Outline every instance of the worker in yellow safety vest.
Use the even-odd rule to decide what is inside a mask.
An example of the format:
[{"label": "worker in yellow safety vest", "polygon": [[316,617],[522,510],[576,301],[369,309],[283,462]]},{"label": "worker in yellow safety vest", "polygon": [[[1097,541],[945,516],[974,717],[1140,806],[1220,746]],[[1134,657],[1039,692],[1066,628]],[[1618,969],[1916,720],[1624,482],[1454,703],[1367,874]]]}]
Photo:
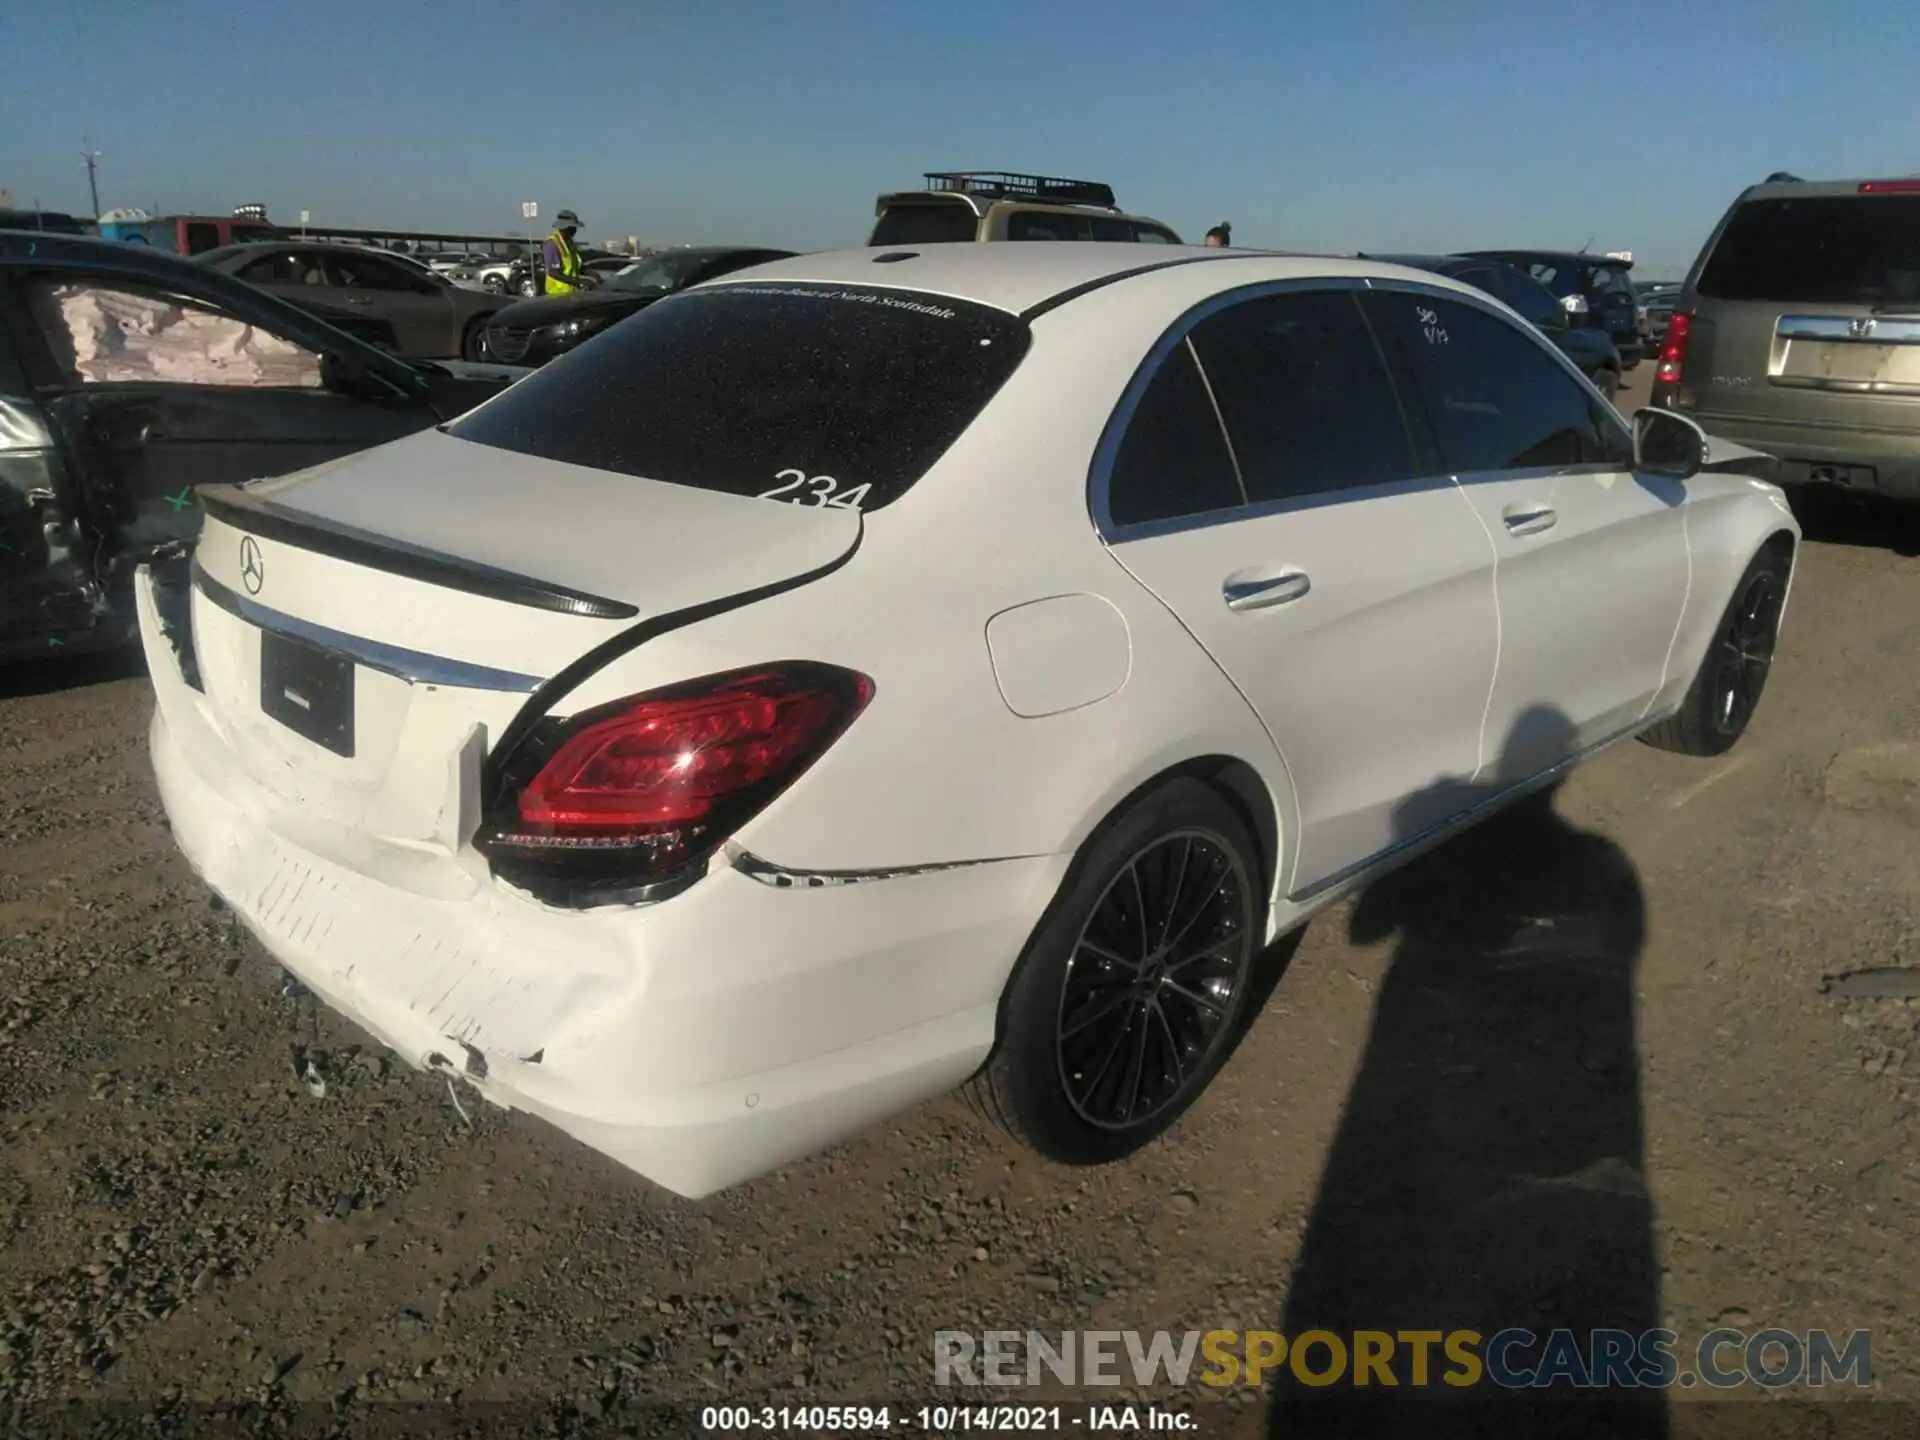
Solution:
[{"label": "worker in yellow safety vest", "polygon": [[580,223],[578,216],[568,208],[558,213],[555,228],[543,243],[544,293],[549,296],[572,295],[580,288],[581,259],[572,241]]}]

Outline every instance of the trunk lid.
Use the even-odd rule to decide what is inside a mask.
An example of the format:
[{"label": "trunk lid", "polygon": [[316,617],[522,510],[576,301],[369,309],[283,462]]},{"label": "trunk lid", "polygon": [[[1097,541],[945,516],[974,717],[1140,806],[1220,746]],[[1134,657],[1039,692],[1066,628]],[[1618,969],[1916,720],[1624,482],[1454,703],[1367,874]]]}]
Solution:
[{"label": "trunk lid", "polygon": [[860,538],[858,511],[779,504],[540,459],[429,432],[304,473],[202,495],[208,516],[193,564],[193,658],[208,715],[259,802],[287,820],[308,844],[350,860],[327,833],[452,853],[471,838],[479,762],[543,680],[644,620],[807,577],[842,560]]}]

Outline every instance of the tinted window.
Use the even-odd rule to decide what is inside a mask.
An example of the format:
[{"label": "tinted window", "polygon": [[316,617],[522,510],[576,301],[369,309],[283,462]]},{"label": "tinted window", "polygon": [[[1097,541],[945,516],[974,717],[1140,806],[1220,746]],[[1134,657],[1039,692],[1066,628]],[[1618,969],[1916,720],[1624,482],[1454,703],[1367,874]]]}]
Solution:
[{"label": "tinted window", "polygon": [[208,223],[190,223],[185,226],[187,253],[191,255],[197,254],[220,247],[222,243],[219,226]]},{"label": "tinted window", "polygon": [[1465,303],[1381,290],[1369,302],[1382,331],[1413,375],[1448,468],[1458,474],[1595,463],[1608,456],[1595,399],[1537,340],[1497,317]]},{"label": "tinted window", "polygon": [[1588,284],[1590,295],[1611,301],[1637,304],[1635,293],[1627,271],[1611,267],[1596,267],[1591,273]]},{"label": "tinted window", "polygon": [[1174,233],[1162,227],[1143,224],[1135,224],[1135,239],[1141,243],[1149,243],[1176,245],[1181,242]]},{"label": "tinted window", "polygon": [[1517,269],[1509,267],[1500,273],[1498,294],[1518,313],[1531,324],[1544,329],[1565,327],[1568,318],[1561,304],[1545,286]]},{"label": "tinted window", "polygon": [[1207,318],[1192,332],[1192,341],[1223,418],[1249,502],[1257,503],[1393,482],[1411,477],[1416,469],[1397,397],[1352,291],[1273,295],[1237,305]]},{"label": "tinted window", "polygon": [[1189,344],[1182,342],[1167,355],[1139,400],[1114,459],[1108,483],[1108,513],[1115,524],[1128,525],[1237,507],[1244,499],[1226,439]]},{"label": "tinted window", "polygon": [[820,503],[816,495],[849,496],[860,509],[875,510],[902,495],[973,421],[1026,354],[1030,336],[1024,323],[1002,311],[942,297],[863,287],[746,284],[691,290],[659,302],[528,377],[448,428],[456,437],[542,458],[744,496],[780,491],[797,503]]},{"label": "tinted window", "polygon": [[422,282],[409,275],[400,265],[370,257],[333,255],[327,260],[336,284],[345,287],[394,292],[408,292],[426,288]]},{"label": "tinted window", "polygon": [[1064,212],[1024,211],[1013,212],[1008,218],[1007,239],[1011,241],[1054,241],[1087,240],[1095,238],[1088,216]]},{"label": "tinted window", "polygon": [[962,201],[897,204],[889,206],[876,225],[868,243],[875,247],[974,241],[978,223],[972,210]]},{"label": "tinted window", "polygon": [[1095,216],[1091,218],[1092,238],[1097,241],[1130,243],[1134,242],[1134,230],[1130,223],[1116,217]]},{"label": "tinted window", "polygon": [[326,285],[326,276],[316,257],[295,252],[279,251],[260,256],[243,266],[237,273],[239,278],[254,284],[277,284]]},{"label": "tinted window", "polygon": [[1478,289],[1485,293],[1498,295],[1496,271],[1491,266],[1476,266],[1460,270],[1450,277],[1461,283]]},{"label": "tinted window", "polygon": [[1920,304],[1920,196],[1839,196],[1754,200],[1740,206],[1727,224],[1697,284],[1699,294],[1725,299],[1871,306]]}]

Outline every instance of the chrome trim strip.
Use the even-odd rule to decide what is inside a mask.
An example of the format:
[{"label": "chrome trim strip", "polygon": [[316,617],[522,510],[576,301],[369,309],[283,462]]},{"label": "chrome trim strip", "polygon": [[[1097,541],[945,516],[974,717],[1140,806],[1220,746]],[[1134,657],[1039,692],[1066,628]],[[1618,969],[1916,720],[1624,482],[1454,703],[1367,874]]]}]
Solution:
[{"label": "chrome trim strip", "polygon": [[1797,315],[1783,315],[1776,321],[1776,335],[1783,339],[1804,339],[1831,342],[1885,345],[1920,345],[1920,318],[1901,316],[1870,316],[1848,317]]},{"label": "chrome trim strip", "polygon": [[1899,395],[1920,395],[1920,383],[1877,380],[1866,381],[1837,379],[1822,377],[1776,375],[1768,378],[1775,387],[1848,393]]},{"label": "chrome trim strip", "polygon": [[1497,809],[1547,785],[1607,749],[1660,722],[1671,709],[1660,714],[1636,718],[1631,724],[1540,772],[1497,791],[1447,819],[1393,843],[1299,891],[1286,895],[1289,903],[1304,903],[1359,877],[1402,853],[1434,843],[1458,831],[1465,830]]},{"label": "chrome trim strip", "polygon": [[211,603],[260,630],[290,636],[363,666],[414,683],[521,694],[532,694],[543,682],[543,678],[458,661],[355,636],[285,614],[250,599],[212,579],[196,558],[193,565],[193,584]]}]

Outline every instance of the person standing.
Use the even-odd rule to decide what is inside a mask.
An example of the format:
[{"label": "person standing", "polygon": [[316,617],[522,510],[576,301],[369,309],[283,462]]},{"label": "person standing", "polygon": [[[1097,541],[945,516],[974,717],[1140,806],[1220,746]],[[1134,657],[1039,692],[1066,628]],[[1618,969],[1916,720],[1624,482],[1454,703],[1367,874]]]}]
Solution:
[{"label": "person standing", "polygon": [[580,287],[581,260],[573,241],[580,224],[578,216],[569,209],[562,209],[556,218],[555,228],[543,244],[544,294],[548,296],[569,295],[576,293]]},{"label": "person standing", "polygon": [[1206,232],[1203,244],[1208,248],[1231,248],[1231,227],[1229,222],[1222,222]]}]

